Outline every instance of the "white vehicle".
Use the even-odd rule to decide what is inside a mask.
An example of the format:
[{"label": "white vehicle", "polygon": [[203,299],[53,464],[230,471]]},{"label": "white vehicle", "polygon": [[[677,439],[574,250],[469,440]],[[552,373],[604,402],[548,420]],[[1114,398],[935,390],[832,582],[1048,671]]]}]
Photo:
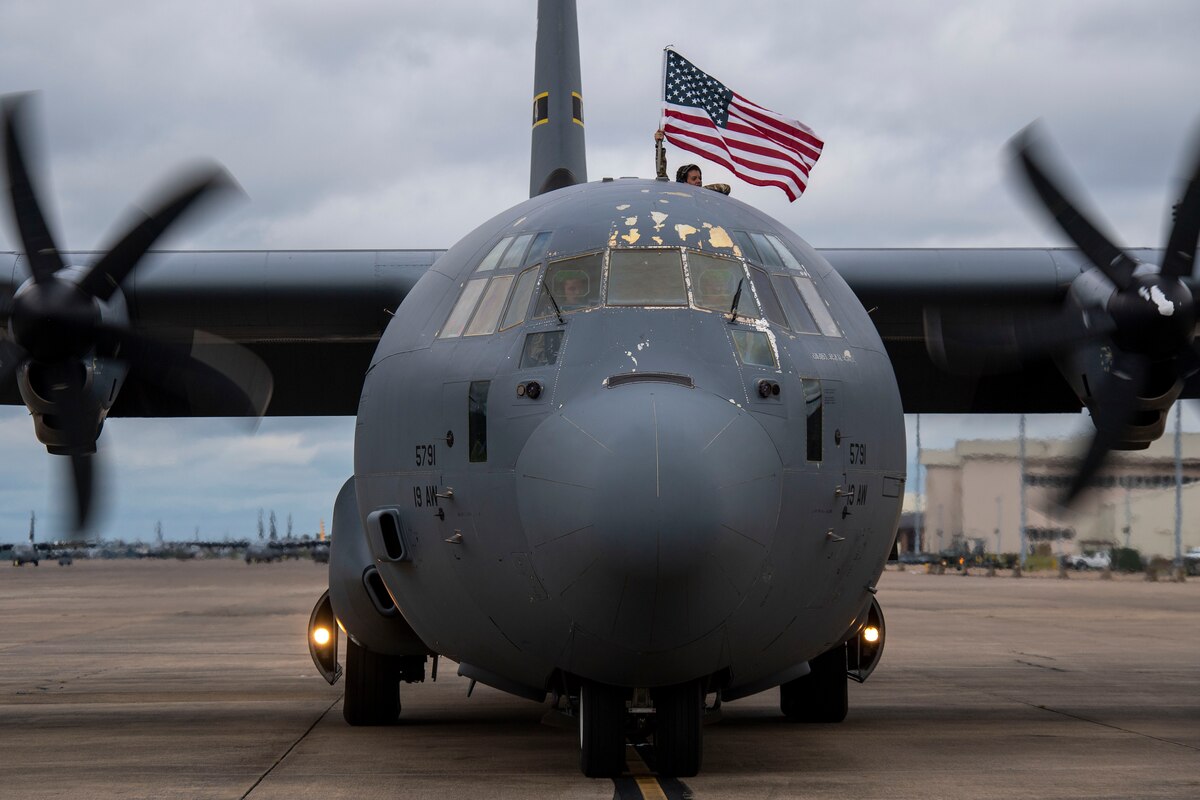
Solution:
[{"label": "white vehicle", "polygon": [[1111,567],[1111,557],[1109,551],[1102,551],[1091,554],[1073,555],[1067,557],[1067,564],[1077,570],[1094,569],[1105,569]]}]

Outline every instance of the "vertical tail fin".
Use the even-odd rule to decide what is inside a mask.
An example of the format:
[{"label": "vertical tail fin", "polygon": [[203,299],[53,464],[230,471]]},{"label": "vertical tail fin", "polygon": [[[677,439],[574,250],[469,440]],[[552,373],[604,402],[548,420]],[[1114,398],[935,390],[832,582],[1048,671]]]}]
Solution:
[{"label": "vertical tail fin", "polygon": [[557,189],[587,181],[577,14],[575,0],[539,0],[535,63],[530,180],[530,197]]},{"label": "vertical tail fin", "polygon": [[29,535],[29,540],[30,544],[34,544],[35,534],[35,514],[32,510],[31,513]]}]

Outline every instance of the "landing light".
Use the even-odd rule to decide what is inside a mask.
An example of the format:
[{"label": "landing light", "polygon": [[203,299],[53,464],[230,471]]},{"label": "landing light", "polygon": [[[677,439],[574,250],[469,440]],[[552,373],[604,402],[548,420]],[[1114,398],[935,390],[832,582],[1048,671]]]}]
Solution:
[{"label": "landing light", "polygon": [[315,643],[319,646],[325,646],[331,641],[331,633],[329,629],[325,627],[318,627],[314,629],[312,636]]},{"label": "landing light", "polygon": [[863,629],[863,640],[869,643],[874,643],[878,641],[880,637],[880,633],[878,628],[873,626],[869,626]]}]

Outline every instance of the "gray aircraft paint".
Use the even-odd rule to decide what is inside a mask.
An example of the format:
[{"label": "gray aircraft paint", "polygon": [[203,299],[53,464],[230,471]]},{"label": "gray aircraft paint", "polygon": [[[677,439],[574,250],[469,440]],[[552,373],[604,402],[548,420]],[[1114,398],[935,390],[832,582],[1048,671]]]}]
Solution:
[{"label": "gray aircraft paint", "polygon": [[[620,685],[666,685],[729,669],[738,685],[780,674],[838,642],[863,609],[888,553],[900,502],[905,457],[900,402],[891,367],[875,328],[844,282],[811,247],[750,206],[714,193],[659,181],[624,180],[572,187],[539,196],[491,220],[446,253],[416,285],[405,304],[434,308],[432,327],[400,314],[384,334],[363,388],[354,461],[361,516],[395,507],[412,546],[412,561],[397,562],[375,551],[381,572],[414,630],[432,648],[466,663],[480,679],[543,690],[556,670]],[[504,235],[551,230],[548,260],[624,244],[636,227],[650,244],[738,255],[726,232],[748,230],[777,233],[799,254],[845,334],[843,338],[791,333],[760,318],[729,324],[728,315],[695,308],[602,308],[533,320],[491,336],[443,338],[433,336],[485,253]],[[489,381],[487,463],[468,462],[467,389],[471,381]],[[728,337],[737,328],[770,331],[778,348],[779,369],[742,366]],[[825,395],[823,459],[806,460],[803,378],[821,380]],[[564,335],[557,365],[521,369],[518,362],[526,334],[557,329]],[[654,381],[608,386],[609,378],[650,373],[689,376],[695,388]],[[781,383],[780,397],[759,398],[756,381],[765,377]],[[518,396],[516,387],[534,379],[546,388],[537,400]],[[413,452],[433,447],[436,466],[417,466]],[[851,444],[869,454],[866,464],[850,464]],[[848,508],[850,484],[869,502]]]}]

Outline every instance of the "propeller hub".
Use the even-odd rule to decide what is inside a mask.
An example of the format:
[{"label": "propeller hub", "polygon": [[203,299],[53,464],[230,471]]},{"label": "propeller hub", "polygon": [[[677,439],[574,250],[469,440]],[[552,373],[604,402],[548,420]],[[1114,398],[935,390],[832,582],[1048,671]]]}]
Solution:
[{"label": "propeller hub", "polygon": [[1196,315],[1191,291],[1180,281],[1151,270],[1139,270],[1131,279],[1129,286],[1115,293],[1108,304],[1108,311],[1117,323],[1114,340],[1118,347],[1128,352],[1157,356],[1168,356],[1189,345],[1193,339]]},{"label": "propeller hub", "polygon": [[14,296],[11,320],[13,338],[37,361],[57,361],[84,356],[91,350],[92,344],[90,333],[101,320],[101,313],[96,301],[81,290],[75,283],[57,278],[29,284]]}]

